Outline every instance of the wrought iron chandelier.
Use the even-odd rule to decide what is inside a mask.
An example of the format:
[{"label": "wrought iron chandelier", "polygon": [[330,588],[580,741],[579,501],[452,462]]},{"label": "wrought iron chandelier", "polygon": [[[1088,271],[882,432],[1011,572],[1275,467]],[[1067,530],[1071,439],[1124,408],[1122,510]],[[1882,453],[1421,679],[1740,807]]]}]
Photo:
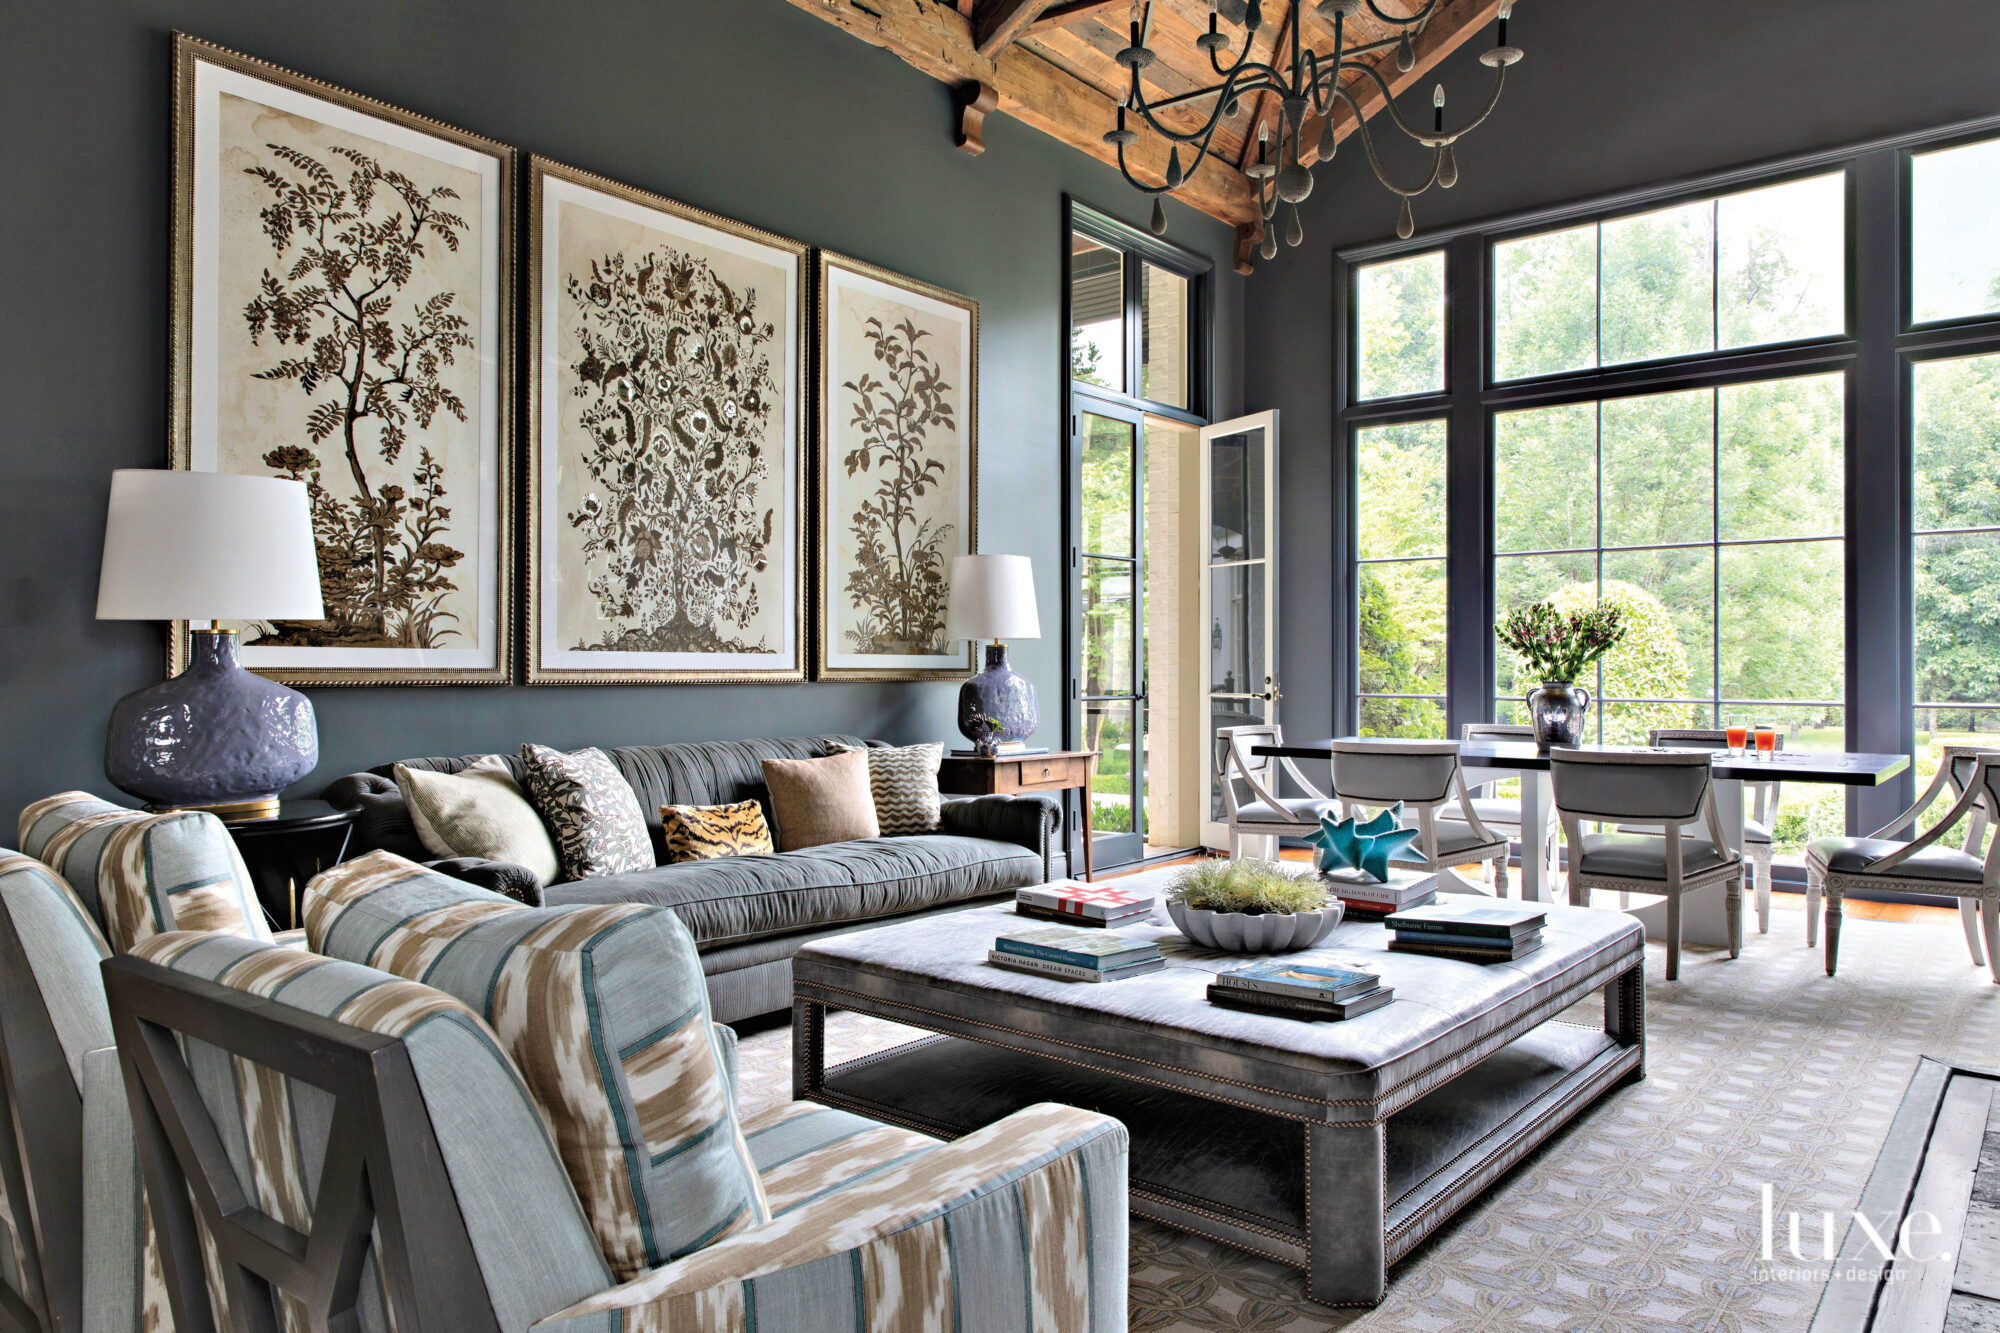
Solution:
[{"label": "wrought iron chandelier", "polygon": [[[1333,27],[1333,48],[1326,54],[1307,47],[1300,26],[1300,0],[1288,0],[1270,62],[1250,60],[1251,41],[1266,22],[1262,0],[1210,0],[1208,31],[1195,40],[1221,82],[1149,102],[1140,75],[1158,58],[1148,45],[1154,0],[1132,0],[1129,43],[1115,58],[1130,71],[1129,90],[1118,108],[1118,126],[1103,137],[1116,147],[1120,173],[1137,189],[1154,197],[1152,231],[1164,235],[1167,221],[1158,196],[1170,194],[1194,176],[1209,155],[1217,126],[1239,112],[1242,97],[1270,92],[1278,98],[1277,142],[1272,144],[1270,123],[1260,124],[1255,157],[1243,170],[1256,184],[1259,209],[1266,226],[1260,252],[1267,261],[1277,254],[1277,239],[1271,226],[1280,203],[1292,206],[1285,241],[1296,247],[1304,237],[1297,205],[1311,194],[1315,178],[1304,158],[1307,114],[1323,118],[1317,145],[1318,163],[1333,158],[1337,144],[1331,112],[1336,98],[1352,109],[1364,151],[1378,181],[1402,200],[1396,234],[1407,239],[1415,229],[1410,200],[1433,186],[1450,189],[1459,177],[1452,144],[1485,121],[1498,102],[1507,69],[1525,54],[1506,42],[1512,0],[1498,8],[1496,45],[1479,57],[1496,75],[1486,106],[1463,127],[1445,128],[1443,85],[1435,86],[1433,122],[1428,132],[1411,125],[1395,105],[1389,84],[1371,62],[1356,57],[1394,45],[1397,68],[1407,74],[1417,63],[1411,36],[1427,22],[1441,0],[1427,0],[1419,11],[1404,18],[1386,12],[1373,0],[1318,0],[1316,12]],[[1380,161],[1356,96],[1340,79],[1350,72],[1376,84],[1394,126],[1434,152],[1429,176],[1410,188],[1393,181]],[[1133,175],[1125,151],[1140,135],[1127,124],[1130,111],[1171,144],[1163,185],[1150,184]],[[1345,24],[1365,6],[1374,17],[1401,30],[1397,38],[1349,46]],[[1155,113],[1208,105],[1205,121],[1192,131],[1176,131]],[[1228,67],[1221,62],[1233,39],[1219,28],[1224,19],[1243,28],[1243,53]],[[1183,167],[1180,149],[1193,145],[1193,162]]]}]

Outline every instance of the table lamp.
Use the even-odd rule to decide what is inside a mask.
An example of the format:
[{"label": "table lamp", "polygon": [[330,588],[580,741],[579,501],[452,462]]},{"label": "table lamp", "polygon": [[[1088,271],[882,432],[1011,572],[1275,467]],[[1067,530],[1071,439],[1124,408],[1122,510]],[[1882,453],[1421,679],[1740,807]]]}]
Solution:
[{"label": "table lamp", "polygon": [[1025,742],[1039,724],[1036,694],[1032,684],[1009,667],[1005,640],[1040,638],[1031,560],[1027,556],[973,554],[953,558],[945,637],[955,640],[994,639],[985,651],[985,669],[964,683],[959,696],[958,724],[962,733],[973,742],[977,754],[992,755],[1000,741]]},{"label": "table lamp", "polygon": [[[306,485],[287,479],[191,471],[119,470],[113,472],[96,615],[98,619],[207,620],[319,619],[324,615]],[[109,781],[154,809],[205,808],[226,819],[262,818],[276,812],[279,792],[317,766],[318,752],[314,707],[301,693],[247,671],[240,663],[238,632],[230,628],[192,629],[190,659],[182,674],[124,697],[113,709],[107,734],[105,771]]]}]

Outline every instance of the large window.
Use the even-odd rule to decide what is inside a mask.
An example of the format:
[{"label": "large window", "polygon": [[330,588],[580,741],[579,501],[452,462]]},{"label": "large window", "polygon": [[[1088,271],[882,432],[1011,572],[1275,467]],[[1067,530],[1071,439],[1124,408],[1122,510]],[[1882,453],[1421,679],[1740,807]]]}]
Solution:
[{"label": "large window", "polygon": [[1845,329],[1845,174],[1838,172],[1501,242],[1493,248],[1493,370],[1497,382],[1842,333]]},{"label": "large window", "polygon": [[[1466,721],[1519,718],[1530,682],[1494,634],[1496,619],[1534,600],[1622,606],[1632,633],[1595,673],[1592,739],[1637,743],[1652,728],[1776,722],[1788,745],[1913,754],[1915,780],[1928,780],[1942,744],[2000,737],[2000,121],[1800,160],[1714,189],[1668,188],[1341,255],[1346,320],[1336,361],[1348,471],[1349,596],[1334,723],[1341,732],[1450,736]],[[1874,791],[1838,787],[1789,785],[1774,840],[1794,856],[1810,836],[1883,824],[1915,790],[1907,777]]]},{"label": "large window", "polygon": [[1445,721],[1447,592],[1446,425],[1441,419],[1362,429],[1357,438],[1357,484],[1362,498],[1358,523],[1359,729],[1363,735],[1424,737],[1440,735]]}]

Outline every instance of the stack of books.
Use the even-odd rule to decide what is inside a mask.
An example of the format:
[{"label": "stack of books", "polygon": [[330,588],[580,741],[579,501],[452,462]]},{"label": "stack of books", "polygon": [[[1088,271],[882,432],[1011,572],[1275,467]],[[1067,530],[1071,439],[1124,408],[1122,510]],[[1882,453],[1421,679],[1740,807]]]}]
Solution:
[{"label": "stack of books", "polygon": [[1070,980],[1094,982],[1112,981],[1156,971],[1165,966],[1157,945],[1151,941],[1065,927],[1045,927],[1000,934],[987,960],[994,965],[1034,974]]},{"label": "stack of books", "polygon": [[1354,873],[1330,872],[1322,877],[1329,891],[1346,905],[1344,919],[1373,922],[1382,920],[1390,914],[1418,907],[1435,901],[1439,876],[1435,873],[1393,869],[1385,882]]},{"label": "stack of books", "polygon": [[1384,921],[1395,933],[1388,947],[1396,951],[1482,962],[1517,960],[1541,947],[1545,911],[1527,904],[1460,902],[1434,904],[1391,915]]},{"label": "stack of books", "polygon": [[1353,968],[1271,961],[1260,962],[1219,974],[1206,990],[1210,1002],[1230,1008],[1301,1018],[1335,1020],[1354,1018],[1390,1003],[1394,989],[1381,986],[1378,974]]},{"label": "stack of books", "polygon": [[[1030,746],[1024,741],[1001,741],[994,748],[994,756],[1000,758],[1013,758],[1051,753],[1048,746]],[[955,757],[979,757],[979,752],[975,749],[952,749],[951,754]]]},{"label": "stack of books", "polygon": [[1153,894],[1066,879],[1017,889],[1015,912],[1020,915],[1088,927],[1113,927],[1141,922],[1147,918],[1156,903]]}]

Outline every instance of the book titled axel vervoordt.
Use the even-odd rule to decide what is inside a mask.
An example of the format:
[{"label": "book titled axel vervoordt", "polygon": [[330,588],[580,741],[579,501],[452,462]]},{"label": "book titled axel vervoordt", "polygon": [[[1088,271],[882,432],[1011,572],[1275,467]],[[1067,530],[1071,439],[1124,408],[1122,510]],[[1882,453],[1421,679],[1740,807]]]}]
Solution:
[{"label": "book titled axel vervoordt", "polygon": [[1376,988],[1380,982],[1379,974],[1355,969],[1275,961],[1264,961],[1218,974],[1214,983],[1218,987],[1333,1002],[1346,1001]]}]

